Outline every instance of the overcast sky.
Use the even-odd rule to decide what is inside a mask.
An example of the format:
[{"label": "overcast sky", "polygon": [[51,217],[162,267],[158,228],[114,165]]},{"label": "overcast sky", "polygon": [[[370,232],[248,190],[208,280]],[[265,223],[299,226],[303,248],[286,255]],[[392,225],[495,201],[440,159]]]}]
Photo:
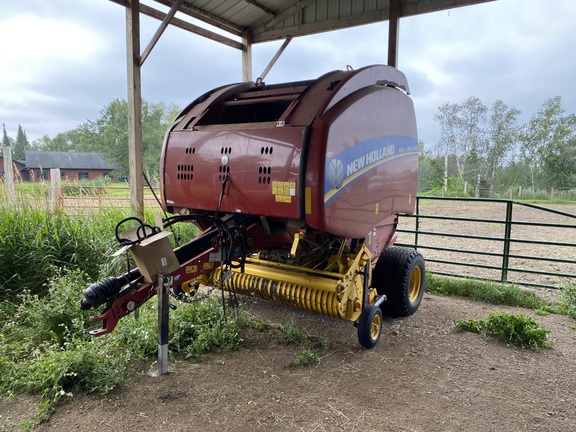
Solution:
[{"label": "overcast sky", "polygon": [[[438,142],[439,128],[432,120],[439,106],[445,102],[459,102],[471,96],[478,96],[487,106],[500,99],[522,111],[521,122],[527,122],[548,98],[559,95],[567,112],[576,114],[576,0],[498,0],[493,2],[400,20],[399,58],[398,67],[407,75],[417,114],[420,138],[429,148]],[[96,120],[102,108],[115,99],[126,99],[125,16],[123,7],[106,0],[36,0],[14,1],[3,0],[0,12],[0,122],[5,124],[9,136],[15,138],[18,125],[22,125],[30,141],[73,129],[87,120]],[[143,98],[150,102],[173,103],[182,108],[199,95],[216,86],[241,81],[241,56],[239,51],[176,28],[169,28],[144,65],[142,72]],[[267,84],[314,78],[332,70],[387,62],[387,22],[295,39],[266,78]],[[279,41],[253,46],[253,71],[255,79],[265,67],[280,45]],[[142,15],[142,50],[146,46],[160,22]],[[159,9],[158,3],[141,0]]]}]

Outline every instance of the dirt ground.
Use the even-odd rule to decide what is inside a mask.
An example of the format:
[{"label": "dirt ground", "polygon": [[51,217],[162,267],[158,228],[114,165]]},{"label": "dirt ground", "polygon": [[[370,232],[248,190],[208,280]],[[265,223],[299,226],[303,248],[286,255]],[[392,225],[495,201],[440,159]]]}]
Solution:
[{"label": "dirt ground", "polygon": [[[385,321],[381,339],[374,350],[365,350],[359,346],[355,328],[348,322],[250,299],[241,307],[256,319],[274,325],[285,323],[294,314],[301,328],[314,335],[327,335],[331,345],[317,366],[295,368],[288,366],[301,352],[301,345],[283,345],[266,332],[251,331],[240,350],[203,356],[201,362],[171,360],[170,374],[158,377],[142,374],[133,382],[106,395],[75,395],[61,402],[51,420],[37,427],[37,431],[301,431],[306,432],[319,431],[576,431],[576,332],[569,318],[557,315],[535,316],[533,311],[474,303],[469,301],[426,294],[419,311],[409,318]],[[524,312],[549,329],[552,348],[538,352],[508,347],[503,343],[454,329],[453,321],[466,318],[482,318],[497,311]],[[15,425],[33,416],[37,399],[22,396],[18,400],[0,401],[0,430],[17,430]],[[561,234],[547,228],[541,228],[531,235],[575,242],[574,230]],[[452,205],[453,215],[490,217],[486,210]],[[576,260],[575,250],[561,247],[553,251],[556,256]],[[478,232],[501,231],[502,224],[490,222],[483,227],[475,225]],[[517,254],[537,256],[542,250],[531,246]],[[538,220],[524,209],[516,211],[519,219]],[[446,231],[446,223],[434,225],[432,220],[426,229]],[[574,271],[563,264],[554,264],[560,272]],[[545,221],[557,220],[555,215],[545,215]],[[576,205],[562,210],[574,213]],[[454,240],[444,236],[442,245]],[[441,211],[434,207],[427,211]]]},{"label": "dirt ground", "polygon": [[[298,345],[282,345],[266,332],[250,331],[241,350],[205,355],[199,363],[172,360],[169,374],[157,378],[142,374],[133,382],[106,395],[75,395],[60,404],[50,421],[37,427],[37,431],[307,431],[576,431],[576,331],[567,317],[555,315],[535,316],[529,311],[487,305],[427,294],[415,315],[404,319],[386,320],[380,343],[371,351],[358,346],[355,328],[348,322],[254,300],[242,306],[256,318],[270,324],[285,323],[294,314],[300,326],[312,334],[328,336],[332,346],[316,366],[295,368],[288,365],[302,351]],[[489,313],[503,310],[526,313],[550,329],[553,348],[538,352],[508,347],[503,343],[454,329],[453,320],[485,317]],[[0,402],[1,428],[7,430],[34,412],[31,400]]]}]

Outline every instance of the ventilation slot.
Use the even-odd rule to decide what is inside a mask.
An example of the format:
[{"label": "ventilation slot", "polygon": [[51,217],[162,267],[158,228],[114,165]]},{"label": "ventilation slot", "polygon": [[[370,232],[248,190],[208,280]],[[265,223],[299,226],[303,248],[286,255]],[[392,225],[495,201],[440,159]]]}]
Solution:
[{"label": "ventilation slot", "polygon": [[219,174],[218,181],[222,183],[225,181],[226,177],[226,176],[230,174],[230,166],[221,166],[223,165],[219,166]]},{"label": "ventilation slot", "polygon": [[270,184],[271,180],[270,178],[271,172],[271,167],[259,167],[259,172],[258,183],[261,184]]},{"label": "ventilation slot", "polygon": [[193,180],[193,174],[194,166],[190,164],[179,164],[177,167],[177,180],[184,181],[188,181]]}]

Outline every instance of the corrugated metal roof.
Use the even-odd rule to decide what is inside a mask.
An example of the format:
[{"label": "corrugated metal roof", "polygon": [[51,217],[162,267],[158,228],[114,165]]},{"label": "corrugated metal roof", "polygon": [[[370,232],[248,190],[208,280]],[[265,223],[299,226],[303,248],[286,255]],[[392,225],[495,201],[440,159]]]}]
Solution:
[{"label": "corrugated metal roof", "polygon": [[[224,30],[236,36],[240,36],[245,32],[250,32],[254,43],[300,36],[388,20],[391,0],[183,0],[178,11]],[[399,17],[404,17],[482,3],[494,0],[399,0]],[[155,2],[169,7],[173,6],[176,0],[155,0]],[[110,0],[125,6],[127,0]]]},{"label": "corrugated metal roof", "polygon": [[117,165],[109,163],[104,155],[99,153],[79,152],[65,152],[43,151],[25,151],[26,159],[25,163],[27,169],[50,169],[54,168],[67,169],[87,169],[110,170],[116,169]]}]

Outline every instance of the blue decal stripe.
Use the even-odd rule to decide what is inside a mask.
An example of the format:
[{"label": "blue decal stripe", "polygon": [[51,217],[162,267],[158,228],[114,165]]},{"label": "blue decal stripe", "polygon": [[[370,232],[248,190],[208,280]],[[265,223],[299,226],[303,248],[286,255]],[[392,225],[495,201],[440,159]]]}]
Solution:
[{"label": "blue decal stripe", "polygon": [[347,178],[364,168],[380,160],[388,158],[395,155],[404,154],[418,150],[418,142],[416,137],[400,135],[389,135],[375,137],[355,144],[349,147],[327,160],[325,166],[324,189],[326,195],[332,189],[339,189],[346,182]]},{"label": "blue decal stripe", "polygon": [[388,158],[382,159],[358,171],[352,175],[347,178],[339,189],[331,189],[325,193],[324,198],[324,202],[325,206],[327,205],[349,185],[362,177],[370,171],[382,165],[393,161],[402,158],[409,156],[418,155],[418,152],[406,152]]}]

